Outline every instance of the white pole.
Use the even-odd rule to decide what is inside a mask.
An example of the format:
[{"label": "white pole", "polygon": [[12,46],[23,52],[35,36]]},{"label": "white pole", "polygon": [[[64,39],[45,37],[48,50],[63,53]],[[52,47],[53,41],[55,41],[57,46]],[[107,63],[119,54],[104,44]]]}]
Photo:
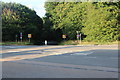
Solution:
[{"label": "white pole", "polygon": [[45,45],[47,45],[47,40],[45,40]]}]

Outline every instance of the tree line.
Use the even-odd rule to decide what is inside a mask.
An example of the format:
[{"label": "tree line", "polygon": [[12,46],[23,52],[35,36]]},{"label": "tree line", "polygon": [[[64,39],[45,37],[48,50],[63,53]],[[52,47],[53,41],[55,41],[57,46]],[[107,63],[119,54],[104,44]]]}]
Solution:
[{"label": "tree line", "polygon": [[52,24],[52,28],[57,29],[55,30],[60,29],[64,35],[65,34],[66,34],[68,39],[72,39],[72,40],[76,39],[76,31],[78,31],[83,35],[81,35],[83,40],[86,41],[104,42],[114,41],[119,40],[120,35],[119,30],[120,32],[120,2],[46,2],[45,6],[46,10],[46,17],[50,20]]},{"label": "tree line", "polygon": [[16,3],[8,3],[0,2],[2,5],[2,40],[5,41],[15,41],[16,38],[16,36],[19,41],[20,39],[20,33],[22,33],[24,35],[22,36],[24,41],[28,39],[28,34],[32,34],[32,42],[35,44],[39,44],[45,40],[54,41],[62,41],[62,36],[63,34],[67,35],[67,39],[70,40],[76,40],[76,31],[80,31],[78,32],[82,34],[82,40],[87,41],[105,42],[110,41],[114,41],[119,40],[120,34],[119,32],[120,28],[120,14],[119,16],[120,10],[120,2],[46,2],[45,5],[46,12],[45,17],[41,18],[38,16],[34,10],[27,7],[23,5]]},{"label": "tree line", "polygon": [[60,33],[62,33],[58,30],[52,29],[49,24],[49,20],[48,19],[43,17],[44,18],[40,18],[36,13],[34,10],[29,8],[24,5],[17,3],[10,3],[0,2],[2,5],[2,16],[1,14],[2,18],[2,41],[16,41],[16,37],[19,42],[20,40],[21,35],[20,35],[22,32],[22,39],[23,41],[27,41],[28,39],[28,34],[32,34],[32,39],[31,37],[32,43],[37,44],[43,44],[41,43],[45,40],[55,41],[59,41],[61,40]]},{"label": "tree line", "polygon": [[24,35],[22,36],[25,41],[27,38],[27,34],[33,34],[33,40],[40,40],[40,37],[39,37],[42,30],[43,24],[43,22],[41,18],[37,15],[36,16],[36,12],[34,10],[30,9],[27,7],[23,5],[15,3],[7,3],[1,2],[2,4],[2,40],[5,41],[15,41],[15,39],[17,36],[19,41],[20,33],[21,33]]}]

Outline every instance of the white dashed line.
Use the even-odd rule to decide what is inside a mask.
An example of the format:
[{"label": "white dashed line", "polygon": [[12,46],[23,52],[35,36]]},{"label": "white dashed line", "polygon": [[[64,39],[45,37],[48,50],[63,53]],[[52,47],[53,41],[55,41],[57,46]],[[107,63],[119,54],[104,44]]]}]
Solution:
[{"label": "white dashed line", "polygon": [[79,53],[70,54],[73,55],[89,55],[93,53],[94,52],[83,53],[79,52]]}]

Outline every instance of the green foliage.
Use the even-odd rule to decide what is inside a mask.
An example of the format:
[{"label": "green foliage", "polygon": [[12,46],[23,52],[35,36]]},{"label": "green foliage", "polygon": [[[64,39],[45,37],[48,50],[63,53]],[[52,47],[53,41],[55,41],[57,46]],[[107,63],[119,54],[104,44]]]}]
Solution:
[{"label": "green foliage", "polygon": [[61,29],[62,33],[67,35],[68,37],[66,38],[71,39],[76,39],[76,31],[80,31],[81,34],[82,32],[82,39],[84,38],[85,41],[89,41],[102,42],[114,41],[118,40],[119,36],[120,33],[118,32],[120,29],[120,14],[119,16],[120,10],[120,2],[47,2],[45,6],[47,12],[46,17],[50,17],[48,18],[52,23],[52,25],[54,29]]},{"label": "green foliage", "polygon": [[61,31],[59,29],[55,30],[52,26],[52,22],[50,21],[48,17],[43,17],[43,26],[42,37],[41,35],[42,40],[56,41],[60,41],[61,40],[61,36],[59,35],[61,35]]},{"label": "green foliage", "polygon": [[[92,3],[88,3],[90,4],[87,4],[86,11],[85,20],[84,18],[84,23],[83,25],[85,26],[82,30],[85,35],[87,35],[87,38],[86,36],[85,40],[90,41],[95,41],[99,42],[99,41],[101,42],[114,41],[118,39],[118,26],[119,26],[117,18],[118,18],[118,16],[119,8],[117,6],[111,5],[107,6],[109,5],[105,5],[102,3],[97,3],[95,7]],[[104,7],[99,7],[102,6]]]},{"label": "green foliage", "polygon": [[23,34],[23,40],[26,40],[27,38],[27,34],[32,34],[32,40],[38,40],[42,39],[40,38],[42,30],[43,23],[41,18],[38,16],[34,10],[30,9],[27,7],[23,5],[15,3],[6,3],[2,2],[2,33],[3,31],[2,36],[3,34],[2,40],[5,41],[15,41],[15,35],[18,35],[18,38],[21,31]]},{"label": "green foliage", "polygon": [[63,41],[58,44],[60,45],[75,45],[79,44],[79,42],[75,40],[70,40],[66,41]]},{"label": "green foliage", "polygon": [[28,42],[4,42],[0,43],[0,45],[34,45],[32,43]]},{"label": "green foliage", "polygon": [[[75,3],[62,3],[64,2],[57,4],[59,3],[55,3],[58,5],[55,5],[53,4],[54,2],[51,3],[48,3],[52,5],[50,5],[49,6],[53,6],[55,7],[51,9],[54,9],[47,12],[52,15],[51,16],[49,19],[53,22],[54,25],[53,26],[54,29],[61,29],[63,33],[64,34],[69,35],[68,38],[72,39],[76,38],[75,37],[76,30],[80,30],[81,28],[80,26],[81,22],[80,24],[81,19],[78,17],[81,15],[74,15],[78,13],[73,12],[76,11],[73,9],[76,9],[72,7],[74,6],[77,7],[78,5],[73,4]],[[76,16],[77,18],[78,21],[76,21]]]}]

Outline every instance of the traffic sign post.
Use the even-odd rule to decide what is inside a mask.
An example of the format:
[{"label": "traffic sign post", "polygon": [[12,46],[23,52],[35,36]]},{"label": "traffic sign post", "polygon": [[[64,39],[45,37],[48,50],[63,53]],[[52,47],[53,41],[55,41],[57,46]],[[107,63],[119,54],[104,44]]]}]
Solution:
[{"label": "traffic sign post", "polygon": [[81,35],[77,34],[77,40],[79,40],[80,36]]},{"label": "traffic sign post", "polygon": [[31,37],[32,39],[32,34],[28,34],[29,42],[30,42]]},{"label": "traffic sign post", "polygon": [[22,32],[20,32],[20,37],[22,43]]},{"label": "traffic sign post", "polygon": [[76,31],[77,35],[77,37],[76,35],[78,42],[80,39],[80,45],[81,43],[81,37],[82,33],[81,35],[80,31]]},{"label": "traffic sign post", "polygon": [[65,41],[66,38],[66,35],[62,35],[62,37]]},{"label": "traffic sign post", "polygon": [[80,35],[80,45],[81,43],[81,33]]},{"label": "traffic sign post", "polygon": [[16,33],[15,38],[16,36],[16,43],[17,41],[18,35]]}]

